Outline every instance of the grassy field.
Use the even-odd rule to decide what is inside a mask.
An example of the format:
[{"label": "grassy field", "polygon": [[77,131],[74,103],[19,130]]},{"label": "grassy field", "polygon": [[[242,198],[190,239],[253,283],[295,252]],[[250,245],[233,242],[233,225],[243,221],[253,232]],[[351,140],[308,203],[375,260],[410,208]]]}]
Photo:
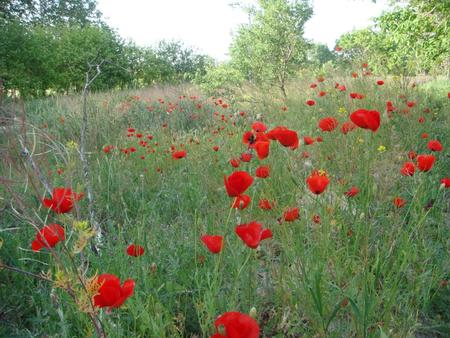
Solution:
[{"label": "grassy field", "polygon": [[[449,190],[440,182],[450,174],[448,79],[414,85],[395,78],[384,79],[385,85],[377,85],[377,76],[363,76],[359,70],[357,78],[326,75],[323,82],[308,77],[290,85],[286,102],[267,92],[248,93],[245,100],[205,97],[191,86],[93,94],[88,97],[89,124],[86,145],[93,192],[95,217],[102,229],[101,239],[93,233],[89,220],[87,186],[79,156],[82,96],[65,96],[10,104],[2,122],[1,146],[2,156],[0,215],[0,263],[38,275],[33,277],[6,269],[0,270],[0,337],[91,337],[97,334],[89,317],[98,319],[108,337],[208,337],[215,332],[214,323],[218,315],[232,310],[250,314],[258,321],[261,337],[449,337]],[[95,276],[107,273],[135,281],[134,293],[120,308],[91,308],[90,299],[97,291],[88,289]],[[20,140],[26,144],[42,174],[52,187],[69,187],[85,195],[70,213],[58,214],[42,206],[41,199],[50,197],[21,152]],[[280,125],[297,132],[300,143],[296,150],[271,139],[269,156],[261,160],[242,138],[256,120],[264,123],[269,131]],[[255,179],[245,193],[252,200],[244,210],[232,208],[235,198],[228,195],[223,180],[236,171],[246,171]],[[380,111],[381,123],[376,132],[358,127],[345,134],[340,129],[351,113],[361,108]],[[36,227],[58,222],[65,230],[65,240],[34,253],[30,245],[36,237]],[[274,235],[260,242],[256,249],[248,247],[235,232],[236,225],[258,221]],[[306,180],[317,169],[330,180],[322,194],[312,194]],[[205,234],[223,236],[224,245],[219,254],[210,253],[200,238]],[[435,155],[435,165],[428,171],[421,171],[411,153]],[[328,133],[318,127],[320,119],[333,116],[340,124]],[[126,254],[131,243],[143,246],[145,253],[137,258]],[[243,153],[253,154],[251,160],[234,169],[229,160],[240,159]],[[414,162],[414,176],[401,175],[404,162]],[[270,166],[269,178],[255,177],[258,166]],[[431,151],[427,144],[436,139],[443,145],[442,151]],[[286,212],[297,207],[300,217],[289,222]],[[264,211],[259,206],[261,200],[267,200],[273,208]],[[357,186],[359,193],[351,198],[344,193]],[[187,156],[175,160],[174,153],[185,150]],[[350,92],[362,94],[363,99],[351,99]],[[309,136],[315,143],[306,146],[304,136]],[[392,101],[392,112],[387,112],[387,101]],[[347,86],[344,92],[335,83]],[[316,105],[304,104],[312,98]],[[90,248],[98,244],[98,254]]]}]

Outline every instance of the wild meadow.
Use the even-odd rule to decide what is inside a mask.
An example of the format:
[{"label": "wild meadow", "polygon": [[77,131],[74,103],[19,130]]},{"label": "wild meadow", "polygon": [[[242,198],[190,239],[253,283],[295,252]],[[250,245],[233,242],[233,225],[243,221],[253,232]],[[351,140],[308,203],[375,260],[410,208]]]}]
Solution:
[{"label": "wild meadow", "polygon": [[87,122],[84,149],[89,171],[80,157],[80,134],[83,127],[83,97],[78,95],[4,102],[0,136],[2,144],[0,246],[0,337],[444,337],[449,335],[449,168],[449,107],[448,80],[384,77],[371,73],[367,65],[359,65],[349,74],[310,75],[289,83],[287,98],[282,100],[270,92],[255,91],[243,98],[208,96],[192,85],[159,87],[130,91],[97,92],[86,96]]}]

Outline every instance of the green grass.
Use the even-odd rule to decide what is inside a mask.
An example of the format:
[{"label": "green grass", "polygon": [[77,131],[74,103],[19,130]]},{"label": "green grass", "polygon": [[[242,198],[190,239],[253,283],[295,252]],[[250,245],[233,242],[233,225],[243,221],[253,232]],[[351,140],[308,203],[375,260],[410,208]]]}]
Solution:
[{"label": "green grass", "polygon": [[[88,246],[73,258],[77,266],[89,261],[85,277],[111,272],[124,280],[132,277],[136,282],[135,293],[120,309],[98,311],[108,337],[201,337],[213,334],[215,317],[227,311],[249,312],[254,306],[263,337],[446,337],[449,332],[449,290],[442,282],[449,279],[448,230],[449,190],[439,189],[441,179],[449,175],[449,100],[443,89],[449,82],[430,82],[402,90],[398,81],[390,80],[382,87],[376,86],[374,77],[356,79],[335,77],[318,85],[329,94],[317,99],[317,90],[309,89],[310,78],[292,83],[285,103],[269,93],[249,92],[252,103],[236,101],[225,110],[190,87],[151,89],[133,92],[95,93],[89,97],[89,115],[88,149],[96,212],[104,234],[100,255],[95,255]],[[47,272],[52,279],[56,279],[57,263],[45,249],[38,253],[30,251],[36,230],[21,216],[28,214],[41,226],[40,219],[65,225],[67,236],[65,245],[70,251],[76,240],[77,232],[73,225],[74,220],[88,220],[86,196],[78,205],[78,212],[57,217],[38,203],[45,191],[32,172],[22,162],[17,145],[18,123],[8,121],[1,136],[4,158],[1,176],[15,182],[2,187],[0,234],[3,243],[0,253],[2,263],[36,273]],[[95,334],[92,324],[67,293],[49,283],[2,270],[0,274],[0,337],[87,337]],[[28,144],[43,172],[53,186],[72,186],[76,192],[86,191],[77,150],[70,142],[79,143],[82,98],[75,96],[28,101],[25,105]],[[271,166],[270,178],[256,179],[247,192],[253,200],[246,210],[229,209],[233,200],[227,196],[222,177],[235,171],[228,162],[246,150],[241,137],[258,118],[271,129],[281,124],[297,131],[300,136],[323,137],[323,142],[290,150],[273,141],[268,159],[260,161],[255,157],[238,168],[253,174],[260,163]],[[376,134],[359,128],[344,136],[338,129],[330,133],[321,132],[317,126],[320,117],[333,116],[342,124],[356,108],[376,109],[382,113],[381,127]],[[439,139],[444,147],[431,171],[405,178],[399,174],[410,150],[430,154],[426,146],[430,139]],[[235,225],[256,220],[273,231],[273,238],[263,241],[257,251],[246,247],[234,232]],[[332,181],[323,194],[315,197],[307,188],[305,180],[314,169],[325,169]],[[210,255],[199,239],[204,233],[225,235],[225,247],[220,255]],[[148,154],[135,137],[127,137],[127,127],[154,138],[149,143],[156,152]],[[277,221],[290,206],[300,208],[300,219],[291,223]],[[137,259],[125,254],[129,243],[142,244],[147,252]],[[183,143],[188,157],[177,161],[172,159],[169,150],[172,144],[179,150]],[[277,201],[272,211],[259,210],[259,198]],[[60,244],[54,248],[67,268],[72,262]],[[398,109],[390,120],[385,113],[386,100],[391,100]],[[354,185],[359,186],[360,194],[350,199],[342,194]],[[391,201],[398,196],[408,201],[404,208],[396,209]],[[349,91],[367,95],[363,101],[349,99]],[[118,149],[132,146],[138,148],[135,153],[124,155]],[[335,81],[346,84],[347,92],[334,91]],[[405,100],[417,103],[407,114],[400,113],[406,107]],[[115,145],[110,155],[102,152],[104,145]],[[318,103],[310,108],[303,103],[310,97]],[[173,112],[166,113],[169,101],[177,105]],[[321,216],[320,225],[311,221],[316,214]],[[420,116],[425,117],[425,123],[417,123]],[[429,139],[421,139],[424,132],[429,134]]]}]

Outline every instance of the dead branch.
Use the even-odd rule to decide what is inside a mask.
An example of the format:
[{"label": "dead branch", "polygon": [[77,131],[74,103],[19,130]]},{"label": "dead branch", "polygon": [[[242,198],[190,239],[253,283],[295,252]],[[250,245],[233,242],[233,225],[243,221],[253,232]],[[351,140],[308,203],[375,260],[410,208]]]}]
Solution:
[{"label": "dead branch", "polygon": [[[92,183],[90,179],[89,170],[89,164],[86,152],[86,138],[88,127],[88,119],[87,98],[90,86],[101,73],[101,67],[104,61],[99,62],[96,66],[89,64],[89,68],[86,74],[85,83],[83,89],[83,114],[80,139],[80,150],[79,148],[80,159],[82,163],[83,171],[83,175],[86,185],[88,204],[89,221],[91,225],[95,230],[97,234],[96,237],[96,244],[94,247],[95,251],[99,253],[99,246],[101,245],[102,235],[100,226],[96,219],[94,203]],[[95,74],[91,77],[91,71],[95,68]]]}]

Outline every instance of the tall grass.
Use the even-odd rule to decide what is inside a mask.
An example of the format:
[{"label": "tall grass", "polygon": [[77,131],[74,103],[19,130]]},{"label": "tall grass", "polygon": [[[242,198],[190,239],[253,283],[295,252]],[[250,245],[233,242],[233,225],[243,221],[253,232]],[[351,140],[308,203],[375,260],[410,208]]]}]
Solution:
[{"label": "tall grass", "polygon": [[[100,310],[100,316],[109,337],[202,337],[212,335],[215,317],[224,312],[234,310],[247,313],[254,307],[263,337],[444,337],[449,333],[448,250],[448,191],[440,188],[440,180],[448,174],[449,100],[442,90],[433,91],[427,83],[404,89],[396,79],[387,80],[385,86],[377,86],[374,76],[355,79],[329,77],[314,90],[308,87],[316,79],[307,79],[291,84],[286,103],[269,93],[247,93],[252,100],[237,102],[226,108],[215,104],[215,99],[203,97],[193,87],[181,87],[92,94],[89,98],[88,152],[95,195],[95,206],[104,234],[104,243],[99,256],[88,249],[73,258],[78,265],[87,262],[88,275],[114,273],[122,279],[133,278],[136,282],[135,293],[122,307],[111,312]],[[1,270],[0,275],[0,337],[85,337],[94,335],[91,323],[66,293],[48,283]],[[35,159],[53,186],[70,186],[77,191],[85,190],[77,150],[81,118],[81,97],[75,96],[30,101],[25,103],[28,142],[33,150]],[[241,163],[239,170],[247,170],[252,176],[260,163],[271,166],[270,178],[256,180],[248,190],[253,202],[244,210],[230,209],[232,201],[225,192],[222,177],[235,171],[228,162],[246,150],[241,137],[256,119],[262,121],[270,128],[283,125],[297,131],[300,136],[322,136],[323,140],[307,147],[303,142],[294,152],[272,141],[269,158]],[[0,258],[3,263],[36,273],[44,272],[53,278],[57,272],[53,257],[44,250],[34,254],[29,247],[36,231],[20,217],[21,208],[2,187],[1,238]],[[70,248],[76,240],[71,237],[75,215],[54,216],[40,205],[43,190],[30,172],[25,176],[15,136],[20,130],[17,121],[7,120],[1,140],[5,156],[1,176],[14,182],[9,185],[28,210],[34,210],[42,219],[63,224],[68,232],[66,246]],[[334,116],[342,123],[358,107],[382,111],[381,127],[376,134],[359,128],[344,136],[338,129],[330,133],[321,132],[317,126],[321,117]],[[408,152],[430,153],[426,146],[430,139],[439,139],[444,147],[431,171],[404,178],[399,169],[408,159]],[[246,247],[234,232],[234,226],[256,220],[273,231],[273,238],[263,241],[257,251]],[[324,169],[332,181],[322,195],[315,196],[307,188],[305,180],[314,169]],[[224,235],[226,243],[221,254],[211,255],[199,240],[204,233]],[[137,258],[127,256],[126,249],[129,243],[143,244],[146,254]],[[300,218],[294,222],[282,222],[283,212],[292,207],[300,208]],[[172,145],[187,150],[186,159],[173,160],[169,150]],[[126,137],[129,126],[141,133],[150,146],[140,147],[136,136]],[[257,207],[262,197],[275,202],[275,208],[265,212]],[[399,109],[390,119],[384,112],[388,99]],[[87,219],[87,202],[83,200],[78,204],[80,219]],[[351,199],[343,195],[352,186],[357,186],[361,192]],[[395,208],[392,201],[396,196],[407,200],[405,208]],[[350,100],[349,92],[364,93],[364,100]],[[347,85],[346,93],[334,89],[335,81]],[[136,147],[136,152],[124,155],[118,149]],[[403,114],[407,101],[415,101],[416,105]],[[108,155],[101,151],[106,144],[115,146]],[[310,97],[318,103],[310,108],[304,102]],[[320,215],[321,223],[312,222],[313,215]],[[328,94],[318,99],[318,89]],[[31,186],[32,180],[38,188],[36,193]],[[420,137],[426,131],[428,139]]]}]

